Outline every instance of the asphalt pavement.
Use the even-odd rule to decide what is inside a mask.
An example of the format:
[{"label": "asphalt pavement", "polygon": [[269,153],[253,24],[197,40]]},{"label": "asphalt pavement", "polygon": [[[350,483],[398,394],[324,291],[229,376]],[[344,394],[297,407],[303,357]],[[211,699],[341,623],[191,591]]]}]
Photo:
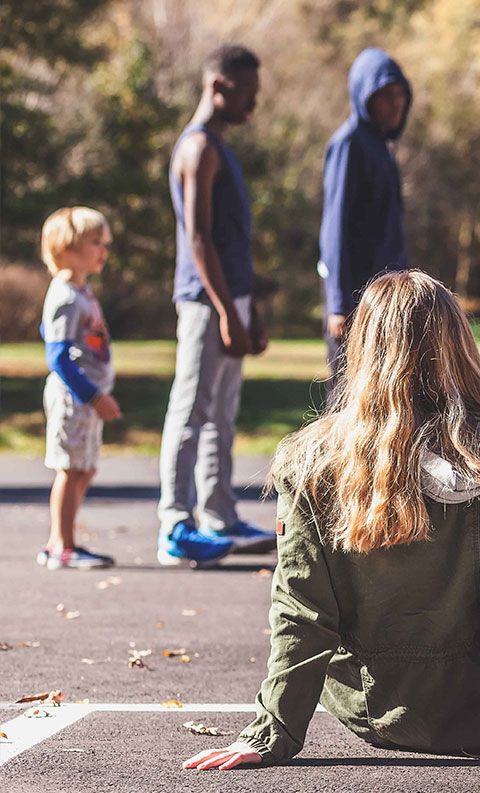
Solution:
[{"label": "asphalt pavement", "polygon": [[[0,786],[10,793],[68,793],[212,791],[307,793],[322,791],[394,793],[479,793],[480,763],[473,759],[376,750],[355,737],[325,712],[315,713],[302,753],[285,767],[202,772],[181,770],[181,760],[205,748],[230,743],[253,715],[247,711],[264,676],[269,649],[268,605],[275,552],[262,555],[230,555],[215,570],[161,569],[156,561],[158,473],[156,460],[149,458],[106,458],[101,461],[97,478],[79,517],[79,543],[116,557],[116,568],[86,572],[67,570],[48,572],[34,560],[48,533],[48,493],[52,478],[39,459],[0,457],[0,644],[8,647],[0,652],[0,733],[0,765]],[[235,460],[235,478],[241,516],[268,528],[274,525],[275,503],[258,501],[268,459],[242,458]],[[35,706],[51,715],[28,720],[22,713],[32,705],[13,706],[18,697],[59,689],[66,697],[59,708]],[[193,735],[182,724],[192,720],[217,729],[222,736]]]}]

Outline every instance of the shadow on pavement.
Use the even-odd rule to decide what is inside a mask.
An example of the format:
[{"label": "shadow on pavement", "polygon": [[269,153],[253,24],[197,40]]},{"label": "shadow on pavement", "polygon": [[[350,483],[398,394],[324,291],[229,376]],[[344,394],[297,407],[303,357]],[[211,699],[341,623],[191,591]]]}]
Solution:
[{"label": "shadow on pavement", "polygon": [[340,758],[300,758],[289,762],[286,766],[320,767],[337,766],[347,766],[402,767],[429,767],[433,768],[452,767],[467,767],[480,765],[480,760],[469,758],[433,758],[429,757],[425,758],[417,757],[413,758],[409,757],[405,758],[365,757],[342,757]]},{"label": "shadow on pavement", "polygon": [[[107,486],[92,485],[86,495],[86,501],[105,499],[123,501],[127,500],[136,501],[158,501],[160,493],[158,486],[125,485]],[[48,504],[51,487],[39,486],[0,487],[0,504],[20,504],[24,503],[35,504]],[[252,485],[233,488],[238,500],[247,501],[257,501],[262,499],[262,487]]]},{"label": "shadow on pavement", "polygon": [[[264,563],[254,563],[250,562],[242,563],[236,562],[232,564],[225,563],[221,566],[204,568],[192,568],[192,573],[199,574],[203,572],[215,573],[236,572],[246,572],[259,573],[260,571],[267,570],[273,572],[276,561],[270,558]],[[158,574],[175,574],[182,573],[189,569],[187,566],[162,566],[159,564],[120,564],[116,563],[112,570],[148,572],[154,571]]]}]

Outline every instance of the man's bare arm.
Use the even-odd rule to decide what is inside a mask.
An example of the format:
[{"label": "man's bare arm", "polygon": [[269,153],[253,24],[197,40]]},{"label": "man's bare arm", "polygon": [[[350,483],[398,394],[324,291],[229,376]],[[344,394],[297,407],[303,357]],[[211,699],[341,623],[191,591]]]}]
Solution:
[{"label": "man's bare arm", "polygon": [[221,162],[217,151],[208,141],[203,132],[189,137],[182,150],[180,168],[183,179],[186,232],[196,266],[205,289],[219,315],[221,337],[228,354],[241,357],[251,350],[248,334],[240,320],[225,280],[220,261],[212,239],[213,205],[213,190],[215,179],[221,170]]}]

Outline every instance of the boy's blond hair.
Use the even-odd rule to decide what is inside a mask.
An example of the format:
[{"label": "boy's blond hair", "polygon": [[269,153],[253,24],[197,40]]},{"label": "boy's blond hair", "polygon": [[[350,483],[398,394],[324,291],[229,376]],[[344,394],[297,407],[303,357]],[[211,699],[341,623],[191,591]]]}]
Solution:
[{"label": "boy's blond hair", "polygon": [[77,206],[75,207],[65,207],[55,211],[47,218],[42,228],[41,249],[42,259],[53,276],[61,269],[58,265],[57,258],[66,248],[75,247],[85,235],[97,232],[110,231],[106,218],[99,211],[86,207]]}]

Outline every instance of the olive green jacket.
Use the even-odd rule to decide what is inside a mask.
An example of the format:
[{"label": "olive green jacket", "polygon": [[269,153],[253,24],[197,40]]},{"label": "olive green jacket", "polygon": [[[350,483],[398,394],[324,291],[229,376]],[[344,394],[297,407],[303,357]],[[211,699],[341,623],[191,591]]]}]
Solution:
[{"label": "olive green jacket", "polygon": [[256,699],[257,717],[238,737],[260,753],[266,765],[288,760],[302,749],[307,728],[318,702],[357,735],[378,746],[432,752],[480,751],[480,485],[464,482],[447,461],[429,453],[422,468],[422,487],[432,527],[430,540],[362,553],[335,551],[323,541],[322,518],[310,500],[304,496],[292,512],[292,499],[287,482],[279,486],[278,514],[280,531],[278,538],[278,564],[273,578],[271,611],[272,643],[267,676]]}]

